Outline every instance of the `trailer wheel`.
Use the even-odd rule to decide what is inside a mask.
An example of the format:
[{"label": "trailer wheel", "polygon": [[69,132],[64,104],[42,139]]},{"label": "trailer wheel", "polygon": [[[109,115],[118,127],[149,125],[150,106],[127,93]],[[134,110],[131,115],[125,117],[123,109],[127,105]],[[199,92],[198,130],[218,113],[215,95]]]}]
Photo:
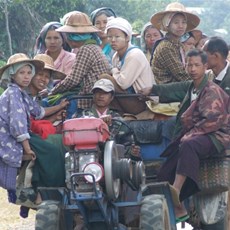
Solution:
[{"label": "trailer wheel", "polygon": [[171,229],[170,224],[169,213],[167,203],[165,197],[162,195],[151,195],[144,197],[144,198],[141,205],[140,222],[140,229],[143,230],[169,230]]},{"label": "trailer wheel", "polygon": [[228,191],[227,207],[226,208],[224,218],[218,222],[214,224],[210,225],[201,224],[202,229],[205,230],[229,230],[230,222],[230,191]]}]

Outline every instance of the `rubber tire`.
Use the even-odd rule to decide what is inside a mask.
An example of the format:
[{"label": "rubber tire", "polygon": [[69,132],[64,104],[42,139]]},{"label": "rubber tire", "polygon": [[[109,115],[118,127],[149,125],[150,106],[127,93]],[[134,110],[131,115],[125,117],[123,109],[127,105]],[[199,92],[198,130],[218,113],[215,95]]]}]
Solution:
[{"label": "rubber tire", "polygon": [[150,196],[145,196],[141,203],[140,220],[140,225],[139,229],[142,230],[171,230],[170,223],[169,213],[167,203],[165,197],[162,195],[148,195]]},{"label": "rubber tire", "polygon": [[65,223],[61,221],[61,215],[60,202],[56,201],[48,200],[46,201],[44,201],[39,205],[36,213],[35,230],[61,230],[65,229],[65,227],[60,225]]},{"label": "rubber tire", "polygon": [[[210,225],[206,225],[201,223],[202,230],[229,230],[230,222],[229,214],[230,208],[230,194],[229,194],[228,195],[227,206],[227,210],[226,210],[224,219],[215,224]],[[230,193],[230,191],[227,192],[229,192]]]}]

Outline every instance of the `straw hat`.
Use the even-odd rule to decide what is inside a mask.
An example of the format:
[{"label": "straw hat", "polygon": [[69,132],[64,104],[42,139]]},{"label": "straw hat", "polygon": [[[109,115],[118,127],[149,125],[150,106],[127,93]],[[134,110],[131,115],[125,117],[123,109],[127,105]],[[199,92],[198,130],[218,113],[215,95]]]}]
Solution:
[{"label": "straw hat", "polygon": [[69,17],[66,20],[65,25],[55,30],[59,32],[72,33],[89,33],[100,32],[100,30],[94,26],[93,27],[92,23],[89,18],[85,13],[79,12],[76,11],[76,12],[71,13]]},{"label": "straw hat", "polygon": [[158,29],[160,30],[167,31],[167,28],[164,27],[162,21],[162,20],[167,13],[180,13],[184,14],[187,18],[187,25],[186,32],[189,31],[193,30],[195,28],[199,25],[200,21],[199,17],[194,14],[187,11],[185,7],[185,6],[180,3],[176,2],[174,2],[169,4],[168,4],[165,10],[152,15],[151,19],[151,23]]},{"label": "straw hat", "polygon": [[37,54],[34,58],[34,60],[38,60],[44,62],[45,66],[44,64],[44,69],[47,69],[52,71],[52,78],[55,79],[64,79],[66,75],[66,74],[55,69],[54,62],[53,60],[49,55],[45,54]]},{"label": "straw hat", "polygon": [[190,31],[186,33],[181,37],[180,41],[183,42],[187,41],[190,37],[193,37],[195,40],[195,44],[197,44],[202,37],[202,32],[199,30],[193,30],[191,31]]},{"label": "straw hat", "polygon": [[7,62],[7,64],[0,69],[0,79],[1,79],[3,72],[8,68],[13,65],[17,63],[26,62],[27,62],[35,66],[35,70],[38,71],[44,67],[44,62],[43,62],[39,60],[33,60],[29,58],[26,54],[22,53],[17,53],[11,56],[10,57]]}]

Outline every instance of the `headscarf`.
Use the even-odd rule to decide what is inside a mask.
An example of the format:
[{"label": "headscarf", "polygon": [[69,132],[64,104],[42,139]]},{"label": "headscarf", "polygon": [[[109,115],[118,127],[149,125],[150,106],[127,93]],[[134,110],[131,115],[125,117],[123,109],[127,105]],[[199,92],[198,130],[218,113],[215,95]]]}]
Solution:
[{"label": "headscarf", "polygon": [[[55,30],[60,27],[62,26],[62,24],[58,22],[50,22],[46,24],[45,24],[41,30],[39,35],[36,40],[36,45],[35,43],[34,51],[35,55],[41,53],[45,53],[46,49],[45,40],[47,33],[50,30]],[[66,51],[71,51],[71,49],[67,43],[66,41],[66,37],[64,33],[58,32],[61,36],[63,41],[63,49],[68,50]]]},{"label": "headscarf", "polygon": [[132,34],[132,27],[130,23],[125,19],[120,17],[116,17],[118,18],[113,18],[110,20],[108,20],[105,32],[106,34],[108,30],[112,28],[114,28],[119,29],[127,34],[131,42]]},{"label": "headscarf", "polygon": [[77,42],[80,41],[84,41],[88,44],[95,44],[100,45],[101,43],[101,41],[97,34],[93,33],[86,33],[82,34],[78,33],[67,33],[67,38],[68,40]]},{"label": "headscarf", "polygon": [[5,83],[7,86],[11,81],[12,83],[12,77],[16,74],[18,70],[27,65],[31,67],[32,72],[32,76],[36,75],[35,74],[35,67],[34,65],[30,63],[25,61],[25,62],[16,63],[11,65],[7,68],[5,70],[2,75],[1,80],[1,81],[4,85],[5,87]]},{"label": "headscarf", "polygon": [[147,23],[143,26],[143,28],[141,32],[141,36],[140,40],[141,48],[144,53],[147,53],[147,49],[146,45],[145,38],[146,31],[150,28],[154,28],[159,31],[159,32],[161,35],[162,38],[164,36],[162,32],[153,26],[151,22],[149,22]]},{"label": "headscarf", "polygon": [[103,8],[99,8],[93,11],[90,15],[91,20],[94,26],[95,24],[96,17],[101,16],[99,15],[104,14],[108,17],[112,17],[116,18],[117,17],[115,13],[112,8],[106,7],[101,7]]},{"label": "headscarf", "polygon": [[184,16],[186,19],[187,21],[187,19],[186,15],[180,12],[169,12],[165,14],[162,20],[162,26],[164,27],[165,31],[168,31],[168,27],[172,19],[176,14],[180,14],[184,15]]}]

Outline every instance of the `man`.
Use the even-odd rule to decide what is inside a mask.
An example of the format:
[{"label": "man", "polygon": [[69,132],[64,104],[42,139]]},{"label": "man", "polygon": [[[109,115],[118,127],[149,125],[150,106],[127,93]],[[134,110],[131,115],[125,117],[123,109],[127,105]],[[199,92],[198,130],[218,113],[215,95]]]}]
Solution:
[{"label": "man", "polygon": [[[208,76],[205,74],[207,67],[207,56],[204,51],[192,50],[187,53],[187,63],[186,68],[193,81],[160,85],[153,85],[152,90],[143,90],[142,93],[147,96],[151,91],[159,96],[161,101],[171,102],[175,100],[182,102],[176,120],[174,139],[173,143],[164,151],[163,156],[168,157],[157,176],[160,181],[169,181],[176,190],[181,202],[185,199],[199,191],[198,182],[199,160],[221,153],[227,147],[230,140],[230,131],[227,126],[230,118],[228,101],[229,97],[222,89],[212,82],[208,80]],[[178,221],[183,221],[188,218],[186,209],[181,205],[175,205],[175,213]],[[222,138],[218,138],[219,134]]]},{"label": "man", "polygon": [[227,43],[221,38],[219,37],[210,37],[206,42],[203,47],[203,50],[207,53],[208,57],[208,69],[211,69],[213,73],[215,76],[214,82],[220,86],[224,91],[230,95],[230,67],[229,62],[227,59],[228,53],[229,51]]},{"label": "man", "polygon": [[[93,95],[93,103],[92,107],[83,111],[82,114],[77,114],[78,117],[85,116],[91,116],[95,117],[100,118],[109,125],[110,132],[114,137],[117,143],[121,144],[128,143],[133,144],[131,145],[125,146],[125,156],[129,157],[134,160],[141,160],[140,155],[140,147],[129,142],[132,141],[131,136],[129,132],[130,130],[123,125],[119,128],[126,134],[119,135],[115,135],[117,134],[115,127],[115,131],[113,134],[113,123],[112,118],[120,119],[122,121],[121,116],[115,111],[109,108],[109,106],[114,97],[115,90],[112,82],[108,79],[101,79],[96,81],[92,89]],[[139,214],[139,208],[134,207],[130,208],[123,208],[125,223],[129,225],[135,224],[135,221]],[[137,192],[132,190],[127,184],[123,184],[122,189],[122,198],[126,201],[135,201],[137,194]]]}]

